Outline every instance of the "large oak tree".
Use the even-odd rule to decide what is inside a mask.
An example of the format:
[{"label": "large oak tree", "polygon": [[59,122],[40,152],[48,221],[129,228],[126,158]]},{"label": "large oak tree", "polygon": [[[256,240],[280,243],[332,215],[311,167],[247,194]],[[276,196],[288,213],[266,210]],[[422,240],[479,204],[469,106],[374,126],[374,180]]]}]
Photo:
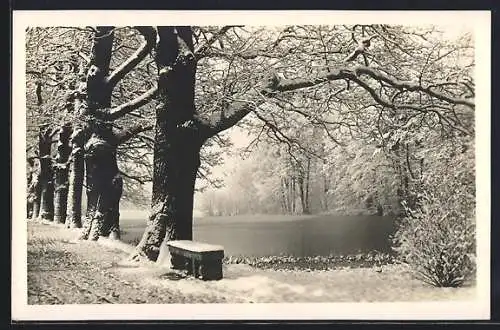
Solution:
[{"label": "large oak tree", "polygon": [[[175,239],[192,239],[192,215],[194,190],[197,171],[200,165],[200,151],[205,142],[218,134],[242,122],[251,114],[264,122],[265,127],[276,135],[286,139],[278,125],[286,124],[286,119],[276,122],[276,117],[287,107],[275,101],[286,95],[304,95],[330,105],[324,114],[302,112],[296,107],[288,107],[287,111],[294,111],[321,124],[331,135],[332,127],[337,127],[336,132],[341,136],[343,125],[329,120],[333,111],[342,112],[342,107],[335,108],[335,99],[342,99],[358,112],[377,113],[409,113],[415,116],[434,116],[444,125],[464,131],[460,113],[474,111],[474,100],[463,93],[469,88],[457,75],[435,82],[436,74],[431,75],[432,81],[427,80],[426,69],[430,63],[414,61],[430,54],[420,54],[414,46],[419,44],[414,38],[426,39],[426,32],[406,30],[400,27],[372,26],[343,27],[339,26],[293,26],[282,29],[250,29],[228,26],[220,28],[196,28],[184,26],[164,26],[156,28],[157,35],[154,56],[158,72],[158,92],[160,104],[156,110],[153,186],[151,213],[146,231],[132,258],[157,260],[162,242]],[[399,47],[396,56],[393,50]]]}]

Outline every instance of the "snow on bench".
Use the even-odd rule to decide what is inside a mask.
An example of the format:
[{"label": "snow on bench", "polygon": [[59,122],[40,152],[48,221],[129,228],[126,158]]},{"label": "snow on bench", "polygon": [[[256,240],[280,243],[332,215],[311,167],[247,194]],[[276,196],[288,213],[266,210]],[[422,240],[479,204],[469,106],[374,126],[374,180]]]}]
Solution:
[{"label": "snow on bench", "polygon": [[204,280],[219,280],[223,278],[222,269],[222,260],[224,256],[224,250],[222,246],[187,240],[174,240],[167,242],[167,245],[172,258],[171,261],[173,269],[185,270],[196,278],[200,277]]}]

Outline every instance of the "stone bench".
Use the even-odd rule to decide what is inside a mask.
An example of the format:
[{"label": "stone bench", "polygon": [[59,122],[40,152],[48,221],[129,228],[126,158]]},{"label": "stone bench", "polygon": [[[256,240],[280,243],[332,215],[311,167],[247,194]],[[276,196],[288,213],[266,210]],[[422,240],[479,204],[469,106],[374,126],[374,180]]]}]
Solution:
[{"label": "stone bench", "polygon": [[196,279],[200,277],[204,280],[219,280],[223,278],[222,269],[222,260],[224,256],[224,251],[222,246],[204,243],[188,240],[175,240],[167,242],[168,249],[171,255],[171,263],[173,269],[186,270],[189,275],[193,275]]}]

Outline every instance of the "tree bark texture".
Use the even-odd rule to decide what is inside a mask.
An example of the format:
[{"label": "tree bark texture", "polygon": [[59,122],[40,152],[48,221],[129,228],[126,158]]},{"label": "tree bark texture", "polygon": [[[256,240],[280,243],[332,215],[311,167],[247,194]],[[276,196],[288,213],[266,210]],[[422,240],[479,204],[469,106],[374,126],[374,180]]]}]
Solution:
[{"label": "tree bark texture", "polygon": [[85,152],[88,205],[88,210],[92,210],[89,216],[89,220],[85,222],[82,238],[87,239],[96,240],[101,236],[108,236],[112,231],[115,238],[119,238],[119,226],[118,221],[119,213],[118,206],[122,191],[122,180],[119,174],[116,156],[116,145],[110,143],[98,135],[94,133],[87,142],[85,146]]},{"label": "tree bark texture", "polygon": [[66,124],[59,128],[56,161],[54,166],[55,178],[54,212],[54,221],[58,223],[65,223],[67,214],[68,184],[68,174],[69,166],[68,162],[71,151],[70,145],[69,145],[71,134],[71,125]]},{"label": "tree bark texture", "polygon": [[53,220],[54,210],[54,194],[53,171],[51,153],[51,143],[52,145],[50,130],[45,127],[41,127],[39,135],[39,150],[40,172],[40,204],[39,219],[51,221]]},{"label": "tree bark texture", "polygon": [[71,138],[71,149],[69,168],[67,208],[66,227],[71,228],[81,228],[82,224],[81,216],[82,212],[82,197],[84,177],[84,148],[83,144],[84,138],[82,129],[75,126]]},{"label": "tree bark texture", "polygon": [[27,167],[27,179],[26,177],[27,183],[26,200],[26,204],[27,210],[26,217],[28,220],[31,216],[33,209],[33,197],[31,191],[31,185],[33,180],[34,164],[34,160],[29,158],[27,160],[28,169]]},{"label": "tree bark texture", "polygon": [[41,190],[40,181],[40,172],[39,159],[33,159],[29,160],[30,168],[30,174],[27,198],[28,210],[28,217],[33,220],[37,219],[39,215],[40,205]]},{"label": "tree bark texture", "polygon": [[[82,228],[82,197],[84,178],[84,142],[86,138],[85,126],[77,122],[72,125],[72,132],[70,138],[70,143],[71,151],[69,159],[67,214],[65,224],[68,228]],[[81,77],[74,89],[73,96],[67,99],[66,107],[68,110],[72,108],[73,111],[78,117],[86,113],[86,83]],[[83,78],[83,65],[80,69],[80,73]]]},{"label": "tree bark texture", "polygon": [[103,230],[103,236],[107,236],[112,239],[120,239],[120,228],[119,221],[120,217],[119,206],[120,201],[123,191],[123,180],[121,176],[117,173],[113,178],[111,183],[110,200],[110,206],[108,210],[105,214]]},{"label": "tree bark texture", "polygon": [[[200,149],[204,141],[194,120],[195,109],[194,100],[195,73],[196,65],[193,54],[192,31],[187,27],[158,27],[159,37],[155,57],[159,73],[158,90],[161,103],[156,112],[153,185],[151,212],[146,230],[132,258],[136,259],[145,258],[155,261],[158,256],[162,242],[176,239],[191,240],[193,219],[192,214],[195,181],[200,161]],[[171,262],[174,266],[181,261],[174,258]]]},{"label": "tree bark texture", "polygon": [[114,35],[112,27],[98,27],[94,40],[91,64],[87,74],[86,86],[87,90],[87,113],[95,119],[86,123],[90,136],[85,145],[85,158],[87,203],[86,218],[81,238],[86,239],[96,240],[101,236],[109,236],[112,231],[114,238],[119,238],[119,202],[122,192],[122,180],[119,174],[116,157],[117,147],[119,142],[113,132],[111,123],[101,119],[100,114],[110,108],[113,85],[108,83],[107,79],[109,74]]}]

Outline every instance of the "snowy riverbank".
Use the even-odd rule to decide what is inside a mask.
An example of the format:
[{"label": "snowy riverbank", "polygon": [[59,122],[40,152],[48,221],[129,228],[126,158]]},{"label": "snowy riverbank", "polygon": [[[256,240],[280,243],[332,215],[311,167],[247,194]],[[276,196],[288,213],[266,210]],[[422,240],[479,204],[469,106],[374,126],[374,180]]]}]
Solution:
[{"label": "snowy riverbank", "polygon": [[134,304],[141,303],[198,303],[321,302],[424,300],[466,300],[472,298],[476,290],[472,287],[454,289],[432,288],[412,279],[401,266],[384,266],[379,272],[372,268],[354,269],[344,269],[332,271],[297,271],[287,272],[257,269],[246,265],[238,264],[224,265],[224,279],[220,281],[205,282],[186,277],[169,269],[167,261],[160,264],[153,263],[137,265],[131,265],[125,262],[129,251],[134,247],[120,242],[112,242],[104,239],[99,242],[76,241],[77,231],[69,230],[59,226],[29,222],[28,227],[28,304],[83,304],[106,303]]}]

